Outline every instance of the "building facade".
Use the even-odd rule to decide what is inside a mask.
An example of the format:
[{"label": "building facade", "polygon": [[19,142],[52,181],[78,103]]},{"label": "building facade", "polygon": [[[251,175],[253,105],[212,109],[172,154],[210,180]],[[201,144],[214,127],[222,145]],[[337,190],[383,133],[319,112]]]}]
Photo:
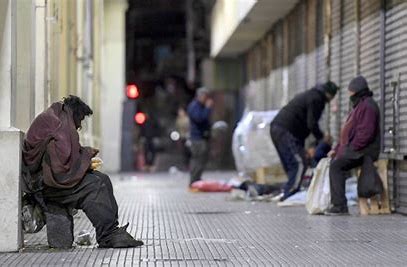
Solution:
[{"label": "building facade", "polygon": [[221,8],[228,2],[218,0],[214,8],[212,26],[212,54],[215,62],[227,58],[244,64],[244,82],[240,89],[245,96],[245,107],[250,110],[259,110],[278,109],[285,105],[295,94],[310,88],[317,83],[331,80],[340,85],[341,90],[326,110],[321,122],[323,129],[338,140],[341,127],[349,111],[349,101],[346,89],[351,79],[359,74],[365,76],[381,108],[382,122],[381,129],[383,138],[382,157],[390,160],[389,168],[390,187],[394,209],[399,212],[407,213],[407,162],[404,160],[407,154],[407,25],[407,2],[394,0],[348,0],[258,1],[251,6],[246,4],[235,7],[235,13],[241,16],[235,19],[232,26],[224,19],[225,29],[233,28],[222,34],[218,24],[226,14]]}]

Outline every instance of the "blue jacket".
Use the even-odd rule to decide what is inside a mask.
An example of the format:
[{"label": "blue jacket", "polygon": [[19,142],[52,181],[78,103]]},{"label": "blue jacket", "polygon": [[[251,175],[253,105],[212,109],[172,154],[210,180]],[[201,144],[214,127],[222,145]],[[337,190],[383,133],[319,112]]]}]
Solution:
[{"label": "blue jacket", "polygon": [[210,138],[210,127],[211,129],[210,121],[211,109],[207,108],[197,100],[192,101],[187,110],[190,121],[190,136],[191,140],[206,140]]}]

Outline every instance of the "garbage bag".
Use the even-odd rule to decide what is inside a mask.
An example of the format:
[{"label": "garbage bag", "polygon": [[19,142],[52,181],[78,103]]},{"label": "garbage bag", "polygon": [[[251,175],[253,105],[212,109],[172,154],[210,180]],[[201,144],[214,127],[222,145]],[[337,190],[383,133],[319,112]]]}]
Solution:
[{"label": "garbage bag", "polygon": [[330,187],[329,174],[330,158],[323,158],[318,164],[314,172],[314,175],[307,193],[306,204],[306,208],[309,214],[321,214],[325,212],[328,208],[330,204]]},{"label": "garbage bag", "polygon": [[278,110],[271,110],[273,111],[256,112],[254,111],[246,112],[238,124],[233,134],[232,149],[236,167],[239,172],[245,173],[254,172],[257,168],[272,167],[276,167],[281,166],[281,163],[275,147],[270,136],[270,123],[278,113]]},{"label": "garbage bag", "polygon": [[191,188],[196,189],[197,189],[202,192],[229,192],[232,190],[232,186],[224,182],[219,181],[203,180],[202,180],[194,182],[191,186]]},{"label": "garbage bag", "polygon": [[370,198],[383,192],[383,185],[381,179],[371,158],[366,156],[363,161],[362,169],[358,181],[358,196],[364,198]]},{"label": "garbage bag", "polygon": [[23,231],[26,233],[36,233],[40,231],[44,227],[45,223],[45,216],[43,211],[40,205],[36,202],[32,196],[33,195],[26,194],[23,196],[22,205],[22,221]]}]

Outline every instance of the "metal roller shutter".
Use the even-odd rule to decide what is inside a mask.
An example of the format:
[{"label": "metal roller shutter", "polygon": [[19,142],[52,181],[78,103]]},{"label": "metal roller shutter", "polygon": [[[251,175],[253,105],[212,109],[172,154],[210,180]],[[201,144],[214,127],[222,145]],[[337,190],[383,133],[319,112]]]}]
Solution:
[{"label": "metal roller shutter", "polygon": [[297,77],[297,66],[295,63],[295,59],[298,53],[297,47],[298,39],[299,39],[297,33],[296,24],[297,18],[294,10],[286,19],[287,26],[287,30],[285,38],[288,38],[287,43],[286,51],[288,58],[286,63],[288,70],[288,101],[291,100],[298,90]]},{"label": "metal roller shutter", "polygon": [[284,105],[283,100],[284,95],[283,88],[283,52],[282,54],[283,48],[283,26],[282,21],[276,24],[274,31],[274,40],[273,49],[274,47],[273,54],[273,60],[272,83],[273,87],[272,88],[272,102],[273,108],[279,109]]},{"label": "metal roller shutter", "polygon": [[[320,83],[325,82],[326,78],[326,70],[324,44],[324,20],[323,22],[324,14],[323,10],[324,6],[322,0],[317,0],[316,5],[316,44],[315,48],[316,64],[316,83]],[[320,128],[325,132],[328,130],[329,112],[328,108],[326,108],[323,113],[319,123],[320,123]]]},{"label": "metal roller shutter", "polygon": [[316,83],[317,70],[316,53],[316,22],[317,0],[308,0],[307,3],[307,24],[306,22],[307,27],[306,31],[307,35],[307,64],[306,62],[307,70],[307,84],[306,88],[309,89],[313,87]]},{"label": "metal roller shutter", "polygon": [[305,27],[305,3],[300,3],[293,11],[289,19],[289,50],[288,59],[289,69],[288,90],[289,88],[288,100],[291,100],[294,96],[303,91],[306,90],[306,57],[304,56],[305,52],[305,42],[306,38]]},{"label": "metal roller shutter", "polygon": [[327,69],[324,52],[324,20],[323,22],[324,14],[323,10],[324,6],[322,0],[318,0],[317,2],[316,11],[316,82],[318,83],[327,81],[326,80],[326,69]]},{"label": "metal roller shutter", "polygon": [[[330,54],[330,79],[334,82],[339,85],[340,84],[341,70],[341,1],[331,1],[331,31]],[[330,131],[336,144],[339,138],[341,121],[340,120],[340,93],[338,93],[334,100],[331,102],[330,123]]]},{"label": "metal roller shutter", "polygon": [[[399,128],[398,135],[399,145],[399,152],[404,155],[407,155],[407,3],[394,4],[390,0],[386,14],[385,37],[385,71],[386,99],[386,128],[391,127],[392,121],[392,112],[387,112],[391,110],[393,91],[391,84],[392,81],[400,82],[398,90],[399,92],[399,114],[395,114],[400,117],[398,122]],[[390,144],[386,143],[386,148],[388,148]]]},{"label": "metal roller shutter", "polygon": [[[392,148],[396,149],[396,154],[402,157],[407,156],[407,3],[404,1],[386,1],[385,30],[385,130],[385,151],[389,151]],[[390,173],[393,178],[392,184],[395,191],[394,202],[397,211],[407,213],[407,165],[406,161],[397,161]],[[393,82],[395,82],[397,90],[399,94],[398,98],[397,113],[393,114],[393,104],[392,100],[394,91]],[[396,127],[396,147],[392,145],[393,136],[388,132],[393,126],[393,115],[395,115],[396,121],[395,123]]]},{"label": "metal roller shutter", "polygon": [[297,71],[297,87],[299,92],[307,90],[306,78],[307,74],[306,69],[307,62],[306,61],[306,26],[305,28],[306,20],[306,6],[305,2],[301,2],[298,7],[298,14],[297,12],[298,19],[296,23],[296,26],[298,30],[297,34],[298,38],[297,48],[298,50],[298,54],[295,60]]},{"label": "metal roller shutter", "polygon": [[346,119],[349,112],[349,97],[347,91],[347,87],[351,79],[355,77],[356,71],[357,41],[356,28],[356,0],[344,0],[342,8],[342,22],[341,45],[341,62],[340,71],[341,75],[340,80],[340,86],[342,89],[340,93],[340,115],[342,124]]},{"label": "metal roller shutter", "polygon": [[360,52],[359,56],[360,72],[367,80],[370,88],[374,93],[374,97],[378,102],[380,98],[380,14],[381,0],[361,0],[360,3]]}]

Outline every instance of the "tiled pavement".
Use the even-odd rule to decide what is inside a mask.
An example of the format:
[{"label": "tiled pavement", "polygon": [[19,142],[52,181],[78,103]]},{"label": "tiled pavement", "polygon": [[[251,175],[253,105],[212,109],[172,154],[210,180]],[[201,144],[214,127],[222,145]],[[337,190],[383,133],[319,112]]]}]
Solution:
[{"label": "tiled pavement", "polygon": [[[407,266],[407,218],[399,215],[360,217],[356,215],[345,217],[308,216],[303,207],[279,208],[270,203],[233,202],[226,200],[228,194],[190,193],[185,190],[187,182],[185,175],[171,176],[167,174],[145,175],[138,174],[113,177],[117,199],[119,204],[121,223],[130,222],[129,231],[146,242],[142,248],[130,249],[98,249],[94,247],[79,247],[66,251],[47,250],[45,232],[26,236],[26,248],[23,252],[0,254],[0,266],[155,266],[373,266]],[[84,229],[91,229],[91,225],[84,215],[80,214],[75,220],[76,233]],[[209,173],[205,177],[230,177],[232,173]]]}]

